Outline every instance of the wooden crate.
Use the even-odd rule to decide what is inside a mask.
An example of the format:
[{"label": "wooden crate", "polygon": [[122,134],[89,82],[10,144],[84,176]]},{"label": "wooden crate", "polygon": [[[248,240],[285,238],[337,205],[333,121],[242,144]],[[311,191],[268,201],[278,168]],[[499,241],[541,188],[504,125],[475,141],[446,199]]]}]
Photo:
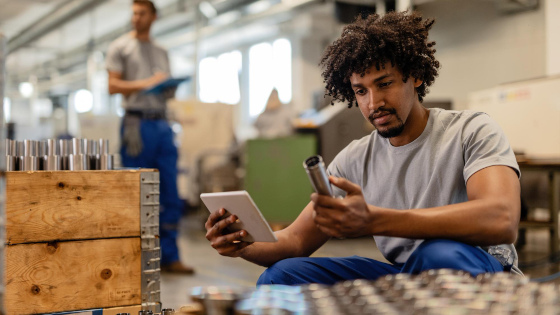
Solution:
[{"label": "wooden crate", "polygon": [[93,309],[74,311],[58,313],[50,313],[45,315],[103,315],[116,315],[120,313],[129,313],[133,315],[138,314],[139,311],[143,309],[141,305],[135,305],[133,306],[119,307],[113,308]]},{"label": "wooden crate", "polygon": [[159,173],[152,170],[127,170],[120,171],[6,172],[6,243],[4,248],[5,262],[4,282],[5,280],[4,307],[7,314],[31,314],[140,305],[157,312],[160,306],[159,291]]}]

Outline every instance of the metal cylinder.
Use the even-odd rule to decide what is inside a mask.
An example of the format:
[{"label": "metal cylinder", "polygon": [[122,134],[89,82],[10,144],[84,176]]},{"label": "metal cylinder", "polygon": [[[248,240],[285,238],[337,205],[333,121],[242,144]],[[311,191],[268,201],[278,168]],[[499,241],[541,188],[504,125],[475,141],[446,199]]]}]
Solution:
[{"label": "metal cylinder", "polygon": [[24,158],[23,156],[20,156],[16,157],[16,170],[19,171],[23,171],[24,167],[23,169],[23,162]]},{"label": "metal cylinder", "polygon": [[22,141],[16,141],[16,156],[23,156],[25,155],[24,142]]},{"label": "metal cylinder", "polygon": [[53,171],[55,171],[60,170],[61,164],[61,157],[56,155],[48,155],[44,157],[44,170]]},{"label": "metal cylinder", "polygon": [[17,141],[15,140],[11,140],[11,142],[10,155],[15,156],[17,156]]},{"label": "metal cylinder", "polygon": [[15,171],[16,169],[16,164],[17,160],[15,156],[15,147],[14,143],[15,141],[9,139],[5,139],[5,147],[6,157],[5,155],[6,161],[6,166],[5,170],[8,171]]},{"label": "metal cylinder", "polygon": [[37,142],[38,144],[39,149],[37,155],[40,156],[44,156],[48,154],[48,141],[46,140],[42,140]]},{"label": "metal cylinder", "polygon": [[60,155],[60,165],[59,169],[62,170],[70,170],[69,163],[70,145],[70,141],[66,139],[60,139],[59,142],[58,151],[58,155]]},{"label": "metal cylinder", "polygon": [[99,139],[99,154],[102,155],[108,155],[109,153],[109,140],[107,139]]},{"label": "metal cylinder", "polygon": [[61,160],[61,156],[57,155],[56,156],[57,151],[56,140],[52,139],[48,139],[46,142],[46,155],[44,155],[43,160],[44,160],[43,165],[43,169],[45,170],[52,171],[56,171],[61,169],[62,162]]},{"label": "metal cylinder", "polygon": [[23,159],[23,170],[26,171],[34,171],[38,170],[38,160],[36,156],[24,156]]},{"label": "metal cylinder", "polygon": [[47,140],[42,140],[37,142],[38,144],[37,159],[38,157],[38,170],[46,170],[46,160],[45,158],[47,154],[48,150],[48,144]]},{"label": "metal cylinder", "polygon": [[38,170],[38,160],[36,154],[37,146],[37,142],[33,140],[25,140],[24,143],[23,171],[34,171]]},{"label": "metal cylinder", "polygon": [[13,141],[9,139],[5,139],[5,155],[7,156],[14,155],[14,153],[12,153],[12,147]]},{"label": "metal cylinder", "polygon": [[112,155],[102,154],[104,155],[100,155],[99,165],[99,169],[102,170],[113,170],[113,155]]},{"label": "metal cylinder", "polygon": [[59,141],[58,152],[57,150],[58,155],[63,156],[68,156],[69,152],[69,140],[65,139],[60,139]]},{"label": "metal cylinder", "polygon": [[68,156],[69,162],[69,170],[75,171],[82,170],[87,170],[88,168],[87,158],[86,156],[82,154],[78,154],[74,155],[75,154],[71,154]]},{"label": "metal cylinder", "polygon": [[87,143],[87,152],[88,156],[89,168],[91,170],[99,170],[100,168],[100,158],[99,149],[100,145],[99,141],[93,140],[88,140]]},{"label": "metal cylinder", "polygon": [[310,157],[304,161],[303,165],[315,191],[319,194],[324,195],[333,196],[333,192],[331,187],[323,160],[320,155]]},{"label": "metal cylinder", "polygon": [[9,155],[7,156],[6,157],[6,171],[14,171],[18,170],[17,165],[17,158],[18,157]]},{"label": "metal cylinder", "polygon": [[57,155],[57,147],[56,145],[57,143],[55,139],[48,139],[47,142],[47,151],[46,155],[52,156]]},{"label": "metal cylinder", "polygon": [[16,170],[21,171],[25,170],[24,169],[23,165],[24,163],[24,156],[25,152],[24,147],[24,142],[22,141],[15,141],[16,143]]},{"label": "metal cylinder", "polygon": [[24,140],[24,156],[36,156],[36,148],[37,146],[36,141],[32,140]]},{"label": "metal cylinder", "polygon": [[83,144],[82,139],[74,138],[72,140],[72,150],[71,150],[73,155],[78,155],[83,154],[84,150],[83,149]]}]

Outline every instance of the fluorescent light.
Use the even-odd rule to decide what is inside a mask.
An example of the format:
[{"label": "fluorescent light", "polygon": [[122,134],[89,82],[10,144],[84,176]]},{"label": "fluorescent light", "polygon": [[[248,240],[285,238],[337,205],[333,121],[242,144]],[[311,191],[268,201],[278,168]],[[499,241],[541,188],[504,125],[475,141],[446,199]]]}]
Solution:
[{"label": "fluorescent light", "polygon": [[208,2],[207,1],[203,1],[199,4],[199,8],[200,10],[208,19],[213,18],[217,16],[217,12],[215,8]]},{"label": "fluorescent light", "polygon": [[23,82],[19,84],[19,91],[21,95],[25,98],[28,98],[32,96],[34,89],[33,85],[29,82]]},{"label": "fluorescent light", "polygon": [[80,113],[84,113],[92,110],[93,106],[93,97],[92,93],[88,90],[84,89],[79,89],[81,90],[76,91],[74,95],[74,105],[76,112]]},{"label": "fluorescent light", "polygon": [[246,12],[249,14],[255,14],[263,12],[270,8],[272,6],[270,2],[266,0],[261,0],[251,4],[246,7]]},{"label": "fluorescent light", "polygon": [[3,111],[5,120],[3,121],[9,122],[11,118],[11,102],[10,98],[6,97],[4,97],[3,102]]}]

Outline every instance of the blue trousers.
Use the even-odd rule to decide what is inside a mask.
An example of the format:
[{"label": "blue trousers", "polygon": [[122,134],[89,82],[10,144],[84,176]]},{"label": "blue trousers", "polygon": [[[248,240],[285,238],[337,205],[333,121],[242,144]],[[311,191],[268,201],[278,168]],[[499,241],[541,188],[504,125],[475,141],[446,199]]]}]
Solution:
[{"label": "blue trousers", "polygon": [[498,260],[479,248],[458,242],[438,239],[425,241],[416,249],[404,264],[391,265],[368,258],[356,256],[335,258],[317,257],[290,258],[279,261],[265,270],[258,280],[257,285],[275,284],[298,285],[309,283],[333,284],[345,280],[362,279],[375,280],[381,276],[391,274],[404,273],[417,274],[425,270],[446,268],[448,269],[463,270],[475,276],[481,273],[505,271]]},{"label": "blue trousers", "polygon": [[[128,167],[155,168],[159,170],[160,180],[160,244],[162,251],[161,264],[165,265],[179,260],[179,255],[176,242],[177,234],[177,225],[181,216],[182,208],[182,204],[179,198],[177,188],[177,167],[178,153],[173,141],[173,133],[167,121],[163,120],[141,120],[141,134],[143,145],[141,153],[137,157],[132,157],[126,154],[126,149],[122,146],[120,151],[122,159],[123,166]],[[121,137],[123,130],[121,127]]]}]

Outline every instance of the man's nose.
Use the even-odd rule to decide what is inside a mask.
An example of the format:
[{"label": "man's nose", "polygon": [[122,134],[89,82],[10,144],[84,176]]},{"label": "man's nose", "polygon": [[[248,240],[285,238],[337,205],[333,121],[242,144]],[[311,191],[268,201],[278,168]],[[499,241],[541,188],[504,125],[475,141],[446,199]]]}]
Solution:
[{"label": "man's nose", "polygon": [[375,111],[376,111],[381,107],[385,105],[384,98],[382,94],[380,93],[372,93],[374,92],[370,93],[370,97],[369,104],[370,110]]}]

